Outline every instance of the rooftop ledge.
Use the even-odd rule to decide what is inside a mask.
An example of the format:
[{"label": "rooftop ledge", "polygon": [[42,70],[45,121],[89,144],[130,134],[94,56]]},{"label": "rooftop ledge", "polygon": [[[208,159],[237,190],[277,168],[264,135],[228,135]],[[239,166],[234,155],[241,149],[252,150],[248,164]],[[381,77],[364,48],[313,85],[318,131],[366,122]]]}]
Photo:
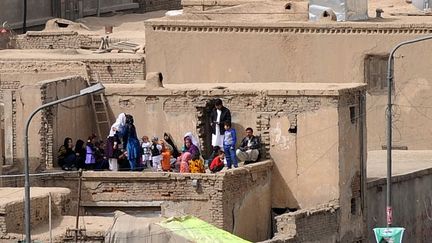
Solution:
[{"label": "rooftop ledge", "polygon": [[181,96],[186,95],[200,95],[204,96],[215,95],[255,94],[261,93],[265,93],[270,96],[338,96],[348,91],[358,91],[365,90],[367,84],[361,83],[287,83],[279,82],[277,83],[217,83],[171,84],[165,84],[163,88],[147,89],[145,83],[127,84],[105,84],[105,95],[114,95],[137,96],[153,95],[168,96],[177,95]]},{"label": "rooftop ledge", "polygon": [[144,21],[145,25],[149,27],[152,26],[156,31],[155,27],[161,26],[178,27],[225,27],[229,28],[242,27],[248,28],[250,27],[273,28],[283,28],[328,29],[349,29],[368,30],[372,29],[383,30],[432,30],[432,22],[411,22],[407,21],[403,22],[391,22],[384,19],[380,21],[375,20],[352,22],[324,22],[294,21],[275,22],[274,20],[263,20],[255,22],[236,20],[231,20],[227,21],[223,20],[199,20],[177,19],[160,18],[158,19],[151,19]]},{"label": "rooftop ledge", "polygon": [[165,172],[125,172],[97,171],[84,171],[82,175],[83,180],[88,181],[123,181],[121,182],[130,181],[152,181],[175,180],[190,180],[197,179],[208,180],[223,179],[226,175],[249,174],[254,173],[262,171],[271,170],[273,165],[273,160],[265,160],[257,163],[245,165],[240,167],[229,170],[223,171],[216,173],[187,173]]}]

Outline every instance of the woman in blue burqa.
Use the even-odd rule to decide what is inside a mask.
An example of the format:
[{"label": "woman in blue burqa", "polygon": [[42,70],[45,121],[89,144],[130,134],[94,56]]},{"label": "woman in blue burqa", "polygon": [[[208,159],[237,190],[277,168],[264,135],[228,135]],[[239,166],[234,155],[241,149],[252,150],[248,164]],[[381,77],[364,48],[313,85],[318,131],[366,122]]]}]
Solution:
[{"label": "woman in blue burqa", "polygon": [[129,161],[131,171],[136,170],[141,168],[137,168],[137,164],[138,166],[141,156],[141,150],[140,143],[137,136],[136,129],[134,125],[134,120],[132,115],[127,114],[126,117],[126,124],[124,128],[123,139],[125,147],[126,145],[128,159]]}]

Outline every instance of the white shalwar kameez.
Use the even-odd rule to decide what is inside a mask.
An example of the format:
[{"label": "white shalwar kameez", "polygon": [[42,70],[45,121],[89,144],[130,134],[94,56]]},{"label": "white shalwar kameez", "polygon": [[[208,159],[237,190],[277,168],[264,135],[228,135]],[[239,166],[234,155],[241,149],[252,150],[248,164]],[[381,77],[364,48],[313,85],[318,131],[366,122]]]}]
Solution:
[{"label": "white shalwar kameez", "polygon": [[224,134],[221,134],[220,129],[220,124],[219,126],[221,114],[221,110],[217,109],[217,118],[215,126],[215,134],[212,134],[212,146],[219,146],[220,148],[224,148],[223,147]]}]

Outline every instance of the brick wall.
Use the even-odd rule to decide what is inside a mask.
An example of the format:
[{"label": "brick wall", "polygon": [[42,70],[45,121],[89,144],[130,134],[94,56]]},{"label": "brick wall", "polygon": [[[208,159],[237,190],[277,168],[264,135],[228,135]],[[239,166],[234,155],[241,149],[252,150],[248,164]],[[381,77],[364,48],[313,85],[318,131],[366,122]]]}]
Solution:
[{"label": "brick wall", "polygon": [[[83,172],[82,205],[86,206],[110,205],[117,207],[123,203],[160,203],[163,212],[169,212],[169,214],[190,214],[198,217],[218,227],[233,232],[233,217],[237,224],[247,225],[254,224],[259,226],[260,222],[245,222],[241,214],[257,214],[261,222],[268,216],[259,213],[264,212],[270,214],[270,208],[259,208],[255,201],[250,199],[247,195],[254,193],[254,189],[267,183],[269,188],[272,164],[271,160],[262,162],[232,170],[226,173],[208,174],[153,173],[115,172]],[[77,175],[63,175],[41,178],[37,184],[40,186],[67,187],[71,189],[73,199],[77,198]],[[255,204],[254,212],[241,212],[245,204]],[[255,241],[267,238],[256,239],[254,235],[249,235],[242,231],[243,236]],[[269,189],[259,195],[265,200],[265,193],[271,194]],[[261,227],[258,231],[264,231],[263,236],[270,229]],[[192,186],[195,180],[199,183],[197,187]],[[270,215],[268,221],[264,223],[268,226],[270,221]],[[268,196],[268,205],[270,205],[270,196]]]},{"label": "brick wall", "polygon": [[[83,140],[95,131],[95,127],[93,113],[89,97],[84,96],[41,111],[41,122],[39,134],[40,134],[41,151],[40,158],[42,169],[56,165],[57,151],[62,144],[65,137],[72,137],[74,142],[79,138]],[[40,82],[40,89],[41,103],[44,104],[58,99],[58,97],[65,97],[79,93],[79,91],[87,86],[87,81],[82,76],[71,76],[63,78]]]},{"label": "brick wall", "polygon": [[[170,94],[158,95],[141,96],[143,100],[151,100],[155,103],[159,102],[163,102],[163,111],[167,113],[174,113],[180,111],[190,111],[195,110],[197,119],[197,129],[201,143],[203,145],[206,138],[203,128],[207,118],[204,108],[209,100],[219,97],[223,98],[224,106],[228,107],[232,113],[245,113],[256,114],[255,134],[260,135],[264,152],[268,152],[270,148],[270,119],[275,116],[280,116],[284,115],[288,116],[293,127],[295,127],[297,122],[297,115],[304,112],[318,110],[322,107],[329,106],[336,106],[338,102],[338,97],[334,96],[293,96],[283,95],[283,93],[271,92],[237,91],[211,90],[204,91],[196,90],[183,91],[177,90],[173,90]],[[268,158],[268,153],[263,156]],[[122,96],[125,100],[127,97]]]},{"label": "brick wall", "polygon": [[[101,59],[93,59],[73,60],[73,55],[71,60],[42,60],[44,59],[23,61],[15,60],[7,60],[0,62],[0,75],[10,76],[14,74],[33,73],[36,77],[38,74],[55,73],[65,73],[64,76],[71,75],[80,75],[84,77],[88,77],[92,80],[97,80],[99,74],[100,81],[104,83],[131,83],[137,80],[141,80],[145,79],[145,62],[143,57],[123,58]],[[7,82],[4,86],[17,88],[14,82]],[[29,80],[21,80],[25,82]]]},{"label": "brick wall", "polygon": [[[49,213],[48,210],[49,197],[48,193],[51,189],[52,217],[54,218],[61,215],[69,214],[70,210],[70,190],[63,188],[49,189],[33,188],[31,200],[31,213],[30,218],[32,226],[33,225],[47,222]],[[0,239],[7,239],[7,233],[22,233],[24,230],[24,199],[16,197],[16,194],[22,194],[25,192],[21,189],[13,188],[3,188],[3,191],[11,197],[16,199],[7,198],[7,202],[0,204]],[[37,194],[33,192],[35,190],[37,190]]]},{"label": "brick wall", "polygon": [[145,80],[145,63],[144,58],[131,58],[129,59],[110,59],[106,60],[102,59],[94,59],[85,61],[86,63],[90,79],[93,80],[98,80],[98,75],[102,83],[132,83],[136,80]]},{"label": "brick wall", "polygon": [[274,242],[287,242],[291,241],[300,242],[338,242],[339,238],[338,234],[340,213],[340,209],[338,205],[324,205],[315,209],[301,210],[291,213],[287,213],[276,217],[276,221],[277,231],[274,238]]},{"label": "brick wall", "polygon": [[95,36],[83,35],[73,31],[60,31],[56,32],[34,31],[30,31],[25,34],[16,36],[12,41],[12,45],[14,49],[70,49],[91,48],[95,49],[99,47],[100,39]]},{"label": "brick wall", "polygon": [[182,8],[181,1],[182,0],[135,0],[136,3],[137,1],[140,5],[140,9],[141,9],[146,12],[163,10],[180,9]]}]

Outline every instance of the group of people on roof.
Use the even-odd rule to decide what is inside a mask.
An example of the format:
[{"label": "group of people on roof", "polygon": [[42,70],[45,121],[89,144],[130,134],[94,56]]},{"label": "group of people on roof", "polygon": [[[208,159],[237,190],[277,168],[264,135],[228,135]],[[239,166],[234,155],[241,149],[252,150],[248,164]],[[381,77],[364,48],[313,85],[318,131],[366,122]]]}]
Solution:
[{"label": "group of people on roof", "polygon": [[236,148],[237,140],[237,131],[232,127],[230,110],[224,106],[221,99],[216,99],[210,115],[210,123],[212,130],[212,154],[204,161],[199,141],[191,132],[187,132],[183,138],[182,145],[179,150],[172,137],[169,133],[164,133],[162,140],[155,136],[150,140],[148,136],[142,136],[141,140],[138,138],[133,116],[125,113],[119,114],[115,122],[111,127],[106,142],[98,141],[94,134],[90,136],[85,144],[83,140],[78,140],[74,148],[72,138],[66,138],[58,153],[58,164],[65,170],[79,169],[96,170],[107,170],[116,171],[123,170],[140,171],[148,168],[154,171],[167,171],[185,173],[206,173],[206,166],[212,174],[220,171],[225,167],[229,169],[238,167],[239,161],[246,164],[255,162],[259,159],[261,146],[259,137],[255,136],[251,127],[245,128],[246,136],[240,141],[240,146]]}]

